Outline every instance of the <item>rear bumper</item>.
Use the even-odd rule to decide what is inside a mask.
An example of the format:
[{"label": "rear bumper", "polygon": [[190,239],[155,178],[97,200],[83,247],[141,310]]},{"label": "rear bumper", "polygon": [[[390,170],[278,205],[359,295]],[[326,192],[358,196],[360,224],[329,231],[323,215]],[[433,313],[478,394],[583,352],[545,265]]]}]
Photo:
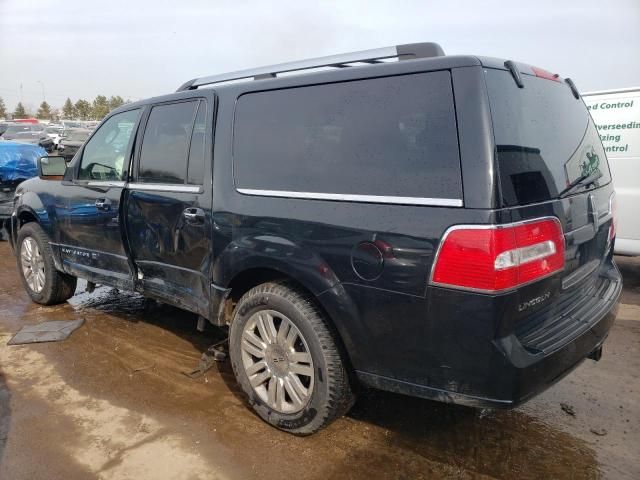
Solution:
[{"label": "rear bumper", "polygon": [[365,385],[398,393],[452,403],[484,408],[513,408],[545,390],[569,373],[588,357],[597,357],[617,314],[617,304],[622,288],[621,276],[612,261],[604,270],[582,302],[575,307],[571,315],[563,314],[545,324],[538,334],[532,330],[512,334],[489,341],[483,340],[491,345],[479,344],[472,348],[468,347],[469,342],[480,342],[481,338],[457,338],[458,345],[449,345],[449,350],[456,350],[462,345],[462,349],[457,351],[460,368],[450,367],[425,370],[423,378],[403,378],[358,371],[358,378]]}]

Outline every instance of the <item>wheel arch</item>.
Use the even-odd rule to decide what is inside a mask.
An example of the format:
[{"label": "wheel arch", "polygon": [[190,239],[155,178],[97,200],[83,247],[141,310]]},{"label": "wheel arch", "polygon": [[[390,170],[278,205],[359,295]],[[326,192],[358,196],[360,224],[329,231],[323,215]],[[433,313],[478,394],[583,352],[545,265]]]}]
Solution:
[{"label": "wheel arch", "polygon": [[231,325],[236,306],[241,297],[247,292],[258,285],[269,282],[281,282],[286,283],[310,298],[326,320],[328,326],[333,333],[347,365],[349,372],[354,372],[354,365],[352,359],[352,339],[348,328],[343,324],[350,319],[342,317],[352,315],[356,310],[343,288],[339,286],[326,289],[318,294],[313,291],[312,286],[296,275],[273,266],[267,267],[253,267],[238,271],[231,279],[227,286],[226,293],[220,303],[215,324],[220,325]]}]

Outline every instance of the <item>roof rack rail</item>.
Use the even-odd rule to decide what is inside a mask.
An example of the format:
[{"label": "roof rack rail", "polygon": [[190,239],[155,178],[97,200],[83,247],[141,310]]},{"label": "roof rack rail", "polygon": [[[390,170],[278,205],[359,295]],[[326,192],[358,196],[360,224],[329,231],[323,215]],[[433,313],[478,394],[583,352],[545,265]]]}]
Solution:
[{"label": "roof rack rail", "polygon": [[382,63],[382,60],[396,58],[400,60],[445,56],[444,51],[438,43],[414,43],[335,55],[250,69],[193,79],[180,86],[177,92],[195,89],[201,86],[242,79],[250,79],[257,80],[276,77],[280,73],[299,71],[323,67],[345,68],[354,63],[367,63],[371,64]]}]

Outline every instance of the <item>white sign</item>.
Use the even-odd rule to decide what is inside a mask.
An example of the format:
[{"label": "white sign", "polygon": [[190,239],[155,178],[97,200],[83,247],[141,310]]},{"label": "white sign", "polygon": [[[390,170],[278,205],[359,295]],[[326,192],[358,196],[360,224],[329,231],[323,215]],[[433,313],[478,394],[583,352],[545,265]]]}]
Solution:
[{"label": "white sign", "polygon": [[608,93],[583,94],[583,98],[592,116],[600,134],[608,159],[640,157],[640,89],[628,89],[630,90]]},{"label": "white sign", "polygon": [[640,88],[618,90],[582,95],[598,129],[606,152],[616,191],[617,213],[618,222],[617,235],[614,251],[619,254],[628,255],[640,255],[640,216],[638,210],[640,203]]}]

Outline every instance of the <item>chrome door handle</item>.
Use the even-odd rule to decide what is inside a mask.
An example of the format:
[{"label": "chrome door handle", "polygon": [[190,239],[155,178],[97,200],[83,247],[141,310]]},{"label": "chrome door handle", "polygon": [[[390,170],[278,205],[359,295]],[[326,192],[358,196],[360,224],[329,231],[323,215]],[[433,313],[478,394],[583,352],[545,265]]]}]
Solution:
[{"label": "chrome door handle", "polygon": [[111,206],[111,201],[107,198],[100,198],[95,201],[95,205],[98,210],[102,210],[106,211],[110,210]]},{"label": "chrome door handle", "polygon": [[192,223],[204,223],[205,215],[204,210],[197,208],[188,208],[183,211],[183,215],[187,222]]}]

